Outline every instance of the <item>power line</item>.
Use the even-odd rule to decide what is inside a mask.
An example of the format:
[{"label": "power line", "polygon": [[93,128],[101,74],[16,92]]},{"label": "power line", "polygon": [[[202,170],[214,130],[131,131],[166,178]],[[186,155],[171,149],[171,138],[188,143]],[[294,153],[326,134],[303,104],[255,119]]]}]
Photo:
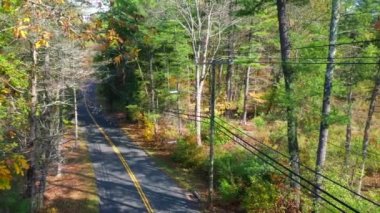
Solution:
[{"label": "power line", "polygon": [[[360,194],[359,194],[351,189],[332,179],[327,176],[317,173],[316,171],[305,165],[300,163],[300,167],[301,166],[307,170],[316,174],[320,175],[327,180],[338,186],[367,201],[377,206],[380,206],[380,204]],[[219,120],[228,125],[232,128],[239,131],[241,133],[242,133],[260,144],[270,149],[270,150],[275,152],[285,158],[289,159],[289,156],[279,151],[274,149],[261,141],[260,141],[246,133],[228,123],[229,122],[224,121],[217,117]],[[204,116],[203,116],[203,118],[208,118]]]},{"label": "power line", "polygon": [[[348,204],[344,202],[325,190],[317,186],[310,181],[304,177],[296,173],[282,164],[277,161],[251,144],[247,142],[217,122],[215,120],[215,123],[222,127],[227,132],[235,137],[233,140],[238,143],[249,151],[253,153],[253,151],[248,148],[247,147],[247,146],[255,150],[259,153],[286,170],[294,175],[298,177],[307,183],[320,191],[328,196],[342,205],[355,212],[360,212]],[[265,162],[275,168],[275,166],[264,159],[256,155],[257,156]],[[343,209],[339,208],[338,206],[334,205],[334,207],[343,212],[344,212]],[[277,170],[284,174],[286,173],[279,169],[275,169]],[[238,137],[239,141],[235,139]],[[240,140],[243,144],[239,143]],[[334,204],[328,203],[332,205]],[[327,199],[324,200],[327,201]]]},{"label": "power line", "polygon": [[[360,194],[359,194],[351,189],[332,179],[326,176],[316,172],[316,171],[307,166],[303,164],[299,163],[299,165],[309,171],[319,175],[329,181],[338,186],[367,201],[377,206],[380,206],[380,204]],[[228,125],[232,128],[239,131],[241,133],[252,139],[262,145],[268,148],[278,154],[286,158],[290,159],[291,158],[287,155],[279,151],[274,149],[268,145],[244,132],[228,123],[229,122],[224,121],[219,118],[218,117],[219,120]]]},{"label": "power line", "polygon": [[[380,56],[343,56],[341,57],[335,57],[334,59],[338,60],[347,59],[380,59]],[[302,60],[327,60],[327,57],[304,57],[306,58],[300,57],[291,57],[290,60],[297,60],[301,59]],[[277,57],[269,57],[267,58],[272,59],[281,60],[281,58]]]},{"label": "power line", "polygon": [[[377,65],[380,63],[378,62],[331,62],[296,62],[290,61],[286,62],[280,61],[256,61],[259,59],[255,58],[244,57],[237,60],[240,62],[255,64],[282,64],[284,63],[292,65],[324,65],[328,64],[345,65]],[[225,56],[224,56],[224,58],[229,58]]]},{"label": "power line", "polygon": [[374,42],[380,42],[380,39],[373,39],[371,40],[354,41],[352,42],[345,42],[333,44],[319,45],[315,45],[299,47],[292,48],[290,49],[297,50],[302,49],[319,48],[323,47],[338,46],[346,45],[357,44],[364,44]]},{"label": "power line", "polygon": [[[221,133],[222,133],[226,136],[243,147],[248,151],[257,157],[265,163],[268,164],[276,170],[278,171],[286,177],[296,182],[297,183],[313,195],[315,196],[317,195],[315,191],[314,190],[307,187],[300,181],[290,176],[280,169],[274,165],[263,158],[252,150],[248,148],[243,144],[242,144],[230,135],[224,131],[219,129],[216,130]],[[319,195],[320,198],[335,208],[341,211],[342,212],[344,212],[344,210],[333,203],[327,199]],[[325,205],[324,207],[326,208]]]},{"label": "power line", "polygon": [[[251,149],[247,149],[246,145],[254,149],[258,152],[276,163],[288,171],[302,179],[302,180],[315,187],[322,192],[326,194],[330,197],[344,206],[355,212],[359,212],[357,210],[340,200],[326,191],[316,186],[308,180],[300,175],[296,174],[291,170],[277,161],[272,158],[258,149],[248,142],[244,140],[234,133],[229,130],[225,127],[216,121],[214,123],[222,127],[225,131],[230,132],[228,133],[232,135],[236,138],[233,138],[229,135],[224,132],[228,137],[241,145],[249,151],[253,153]],[[334,204],[327,200],[321,197],[322,200],[324,200],[336,208],[341,211],[344,211],[338,207]],[[266,161],[266,162],[277,170],[284,174],[284,173],[285,172],[281,171],[272,164]],[[236,139],[237,137],[241,142],[245,143],[243,144],[239,143]],[[275,151],[282,155],[284,155],[283,153],[279,152],[276,150],[273,151]],[[311,191],[315,196],[315,192],[311,190]],[[377,205],[379,204],[377,204],[372,201],[373,204]],[[190,116],[196,117],[196,115],[192,115]],[[303,185],[304,188],[308,189],[308,188]],[[256,155],[257,156],[263,160],[260,156]],[[219,128],[216,130],[221,131]],[[299,183],[298,181],[293,179],[295,181]],[[363,199],[367,199],[364,196]],[[326,179],[329,179],[324,176]],[[274,150],[270,147],[269,147],[270,148]]]}]

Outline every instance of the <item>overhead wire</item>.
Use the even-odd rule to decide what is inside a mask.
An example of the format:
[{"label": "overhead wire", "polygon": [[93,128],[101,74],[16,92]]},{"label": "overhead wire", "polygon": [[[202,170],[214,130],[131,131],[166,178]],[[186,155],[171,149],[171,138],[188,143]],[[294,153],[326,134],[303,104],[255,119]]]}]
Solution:
[{"label": "overhead wire", "polygon": [[356,44],[363,44],[375,42],[380,42],[380,39],[374,39],[370,40],[365,40],[357,41],[336,43],[334,44],[316,45],[305,46],[301,47],[296,47],[290,49],[296,50],[303,49],[309,49],[326,47],[335,46],[349,45]]},{"label": "overhead wire", "polygon": [[[300,167],[301,166],[307,170],[314,173],[315,174],[317,174],[336,185],[348,191],[352,194],[361,198],[377,206],[380,206],[380,204],[356,192],[340,183],[334,180],[327,176],[316,172],[316,171],[309,167],[305,165],[300,163]],[[238,131],[243,134],[252,139],[256,142],[264,146],[274,152],[288,159],[291,157],[273,148],[259,140],[244,132],[234,126],[233,126],[227,122],[220,119],[221,118],[216,118],[218,119],[224,123],[230,126],[230,128],[232,128]]]},{"label": "overhead wire", "polygon": [[[316,192],[308,187],[299,180],[296,179],[291,176],[290,176],[285,172],[277,167],[273,164],[256,153],[252,150],[248,148],[244,145],[242,144],[230,135],[224,131],[219,129],[217,129],[217,132],[221,132],[222,133],[226,136],[228,137],[236,143],[243,147],[248,151],[253,154],[260,159],[260,160],[269,165],[277,171],[278,171],[283,175],[288,178],[297,183],[313,195],[316,196],[317,196]],[[338,206],[327,199],[320,195],[318,195],[321,199],[335,208],[342,212],[345,212],[342,208],[338,207]]]},{"label": "overhead wire", "polygon": [[[359,194],[351,189],[336,181],[325,175],[316,172],[316,171],[305,165],[300,163],[300,167],[301,166],[307,170],[314,173],[319,175],[334,184],[346,190],[352,194],[361,198],[362,199],[367,201],[377,206],[380,206],[380,204],[360,194]],[[233,129],[238,131],[248,137],[252,139],[261,145],[262,145],[274,152],[288,159],[290,159],[291,158],[287,155],[275,149],[274,149],[268,145],[239,129],[227,122],[217,117],[216,118],[225,124],[229,125],[229,127]],[[186,114],[184,115],[190,115],[194,117],[196,117],[196,115]],[[219,126],[225,127],[215,121]],[[208,118],[210,117],[204,116],[201,117],[204,118]],[[170,113],[175,113],[177,112],[170,111],[172,112]],[[178,114],[183,114],[181,113],[177,113]]]},{"label": "overhead wire", "polygon": [[[301,175],[296,173],[290,169],[274,159],[253,145],[243,139],[219,123],[215,121],[215,125],[216,124],[232,135],[240,141],[245,144],[243,147],[247,146],[252,148],[256,150],[259,153],[275,163],[279,166],[283,168],[288,172],[298,177],[305,182],[314,187],[314,188],[330,197],[332,199],[354,212],[359,212],[358,210],[346,203],[330,193],[326,191],[326,190],[319,187]],[[236,139],[233,141],[237,141]]]},{"label": "overhead wire", "polygon": [[[320,188],[304,177],[296,173],[287,167],[277,161],[248,142],[243,139],[239,136],[232,132],[228,129],[216,121],[215,120],[215,124],[216,124],[235,137],[233,140],[237,142],[236,138],[243,143],[238,143],[248,150],[247,146],[255,150],[259,153],[272,161],[284,169],[303,180],[305,182],[309,184],[315,188],[328,196],[337,202],[349,209],[355,212],[359,212],[356,209],[342,201],[330,193],[325,190]],[[332,203],[326,199],[325,200],[326,202],[330,202],[329,204],[333,206],[341,211],[343,211],[342,209]],[[268,164],[273,166],[272,164],[266,161]],[[324,200],[324,199],[322,197],[321,199]],[[191,116],[195,116],[197,115],[193,115]],[[283,170],[282,173],[284,173]]]}]

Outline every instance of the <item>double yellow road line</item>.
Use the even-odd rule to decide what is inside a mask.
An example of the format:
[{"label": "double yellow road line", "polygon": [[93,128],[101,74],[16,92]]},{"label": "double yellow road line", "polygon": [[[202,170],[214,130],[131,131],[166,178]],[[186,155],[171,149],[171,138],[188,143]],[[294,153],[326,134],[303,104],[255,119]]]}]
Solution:
[{"label": "double yellow road line", "polygon": [[117,147],[112,141],[111,139],[106,133],[103,128],[99,125],[89,109],[85,95],[84,96],[84,100],[86,109],[93,122],[102,134],[106,140],[112,148],[114,152],[118,157],[131,179],[141,198],[144,204],[147,211],[147,212],[152,213],[154,212],[149,201],[144,193],[140,184],[133,172],[118,148]]}]

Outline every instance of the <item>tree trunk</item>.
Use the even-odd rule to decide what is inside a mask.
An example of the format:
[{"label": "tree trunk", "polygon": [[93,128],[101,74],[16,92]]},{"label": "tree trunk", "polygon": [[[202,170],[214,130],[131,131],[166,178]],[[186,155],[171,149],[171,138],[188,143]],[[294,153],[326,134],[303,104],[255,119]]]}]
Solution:
[{"label": "tree trunk", "polygon": [[31,52],[33,63],[30,76],[30,100],[29,123],[30,128],[28,144],[31,148],[30,161],[30,166],[27,172],[27,186],[26,193],[31,199],[31,212],[35,212],[34,211],[36,207],[36,202],[35,198],[36,190],[35,184],[36,180],[36,170],[35,166],[36,162],[36,156],[35,150],[37,135],[38,122],[36,116],[38,100],[37,93],[38,74],[37,73],[38,54],[36,48],[35,50],[34,44],[31,43],[32,52]]},{"label": "tree trunk", "polygon": [[322,111],[322,116],[320,126],[320,130],[318,147],[317,154],[316,166],[315,185],[316,185],[314,189],[315,193],[314,206],[316,212],[319,208],[319,199],[320,191],[317,189],[322,187],[322,179],[323,169],[326,157],[328,136],[329,120],[330,107],[330,103],[332,88],[332,81],[334,69],[335,68],[334,61],[336,50],[335,44],[337,40],[339,16],[340,4],[340,0],[333,0],[332,7],[330,29],[329,42],[328,63],[326,68],[324,90],[323,96]]},{"label": "tree trunk", "polygon": [[[229,103],[233,101],[233,77],[234,69],[233,65],[234,49],[234,29],[233,31],[234,26],[232,26],[233,8],[233,1],[229,1],[229,6],[228,21],[231,28],[231,30],[228,35],[228,61],[227,65],[226,82],[226,90],[227,102]],[[232,111],[231,107],[226,109],[226,114],[228,117],[232,117]]]},{"label": "tree trunk", "polygon": [[[149,63],[149,72],[150,90],[150,109],[151,113],[155,114],[158,106],[158,104],[156,104],[156,100],[155,89],[154,81],[153,64],[154,60],[153,53],[150,54]],[[156,143],[158,140],[157,134],[158,136],[157,129],[157,120],[155,115],[153,115],[154,131],[154,139]]]},{"label": "tree trunk", "polygon": [[352,97],[352,82],[349,82],[347,97],[347,102],[348,106],[347,111],[348,122],[346,126],[345,152],[344,165],[343,175],[348,174],[349,166],[349,161],[351,149],[352,129],[352,106],[353,102]]},{"label": "tree trunk", "polygon": [[[195,99],[196,99],[195,109],[195,113],[196,119],[195,117],[196,131],[196,138],[197,144],[198,146],[202,146],[201,131],[201,109],[202,97],[204,81],[201,77],[200,69],[199,68],[197,64],[196,67],[196,95]],[[207,65],[202,65],[202,67],[205,66]]]},{"label": "tree trunk", "polygon": [[149,60],[149,72],[150,90],[150,110],[153,114],[154,112],[156,107],[155,106],[155,97],[154,84],[153,61],[153,54],[151,53]]},{"label": "tree trunk", "polygon": [[247,106],[248,102],[249,88],[249,83],[251,68],[251,66],[250,66],[247,68],[245,82],[244,95],[243,112],[243,117],[242,121],[245,126],[247,123]]},{"label": "tree trunk", "polygon": [[77,148],[78,144],[78,117],[77,100],[77,95],[76,88],[74,85],[73,89],[74,103],[74,110],[75,126],[75,148]]},{"label": "tree trunk", "polygon": [[179,135],[182,135],[182,122],[180,114],[180,94],[179,90],[180,91],[179,83],[178,81],[176,85],[177,95],[177,101],[176,99],[178,118],[177,117],[178,121],[178,131]]},{"label": "tree trunk", "polygon": [[[363,139],[362,152],[362,158],[360,175],[358,183],[358,187],[357,191],[359,194],[361,193],[362,183],[363,178],[365,174],[365,162],[367,158],[368,147],[369,143],[369,137],[372,119],[375,111],[376,101],[378,95],[379,97],[380,89],[380,70],[378,70],[377,76],[376,76],[374,89],[373,89],[369,106],[368,114],[364,131]],[[380,65],[379,64],[379,68],[380,69]]]},{"label": "tree trunk", "polygon": [[277,0],[277,5],[279,28],[281,49],[282,69],[284,74],[285,86],[285,90],[288,101],[291,103],[287,105],[287,122],[288,148],[290,156],[290,161],[292,172],[290,175],[291,179],[290,185],[295,193],[295,204],[297,209],[300,209],[300,179],[299,150],[297,138],[297,121],[294,100],[293,82],[294,76],[294,72],[291,68],[287,63],[289,59],[290,55],[290,43],[288,35],[288,27],[286,11],[286,0]]}]

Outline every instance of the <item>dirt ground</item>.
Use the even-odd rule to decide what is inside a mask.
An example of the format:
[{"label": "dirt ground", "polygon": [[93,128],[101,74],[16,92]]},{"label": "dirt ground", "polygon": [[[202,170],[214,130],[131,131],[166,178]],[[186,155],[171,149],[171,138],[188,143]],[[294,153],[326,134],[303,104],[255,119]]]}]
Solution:
[{"label": "dirt ground", "polygon": [[82,133],[76,149],[75,147],[75,141],[72,133],[69,132],[65,137],[62,145],[62,154],[64,158],[61,175],[58,176],[50,174],[47,179],[47,189],[45,193],[45,201],[46,207],[45,212],[53,213],[95,213],[99,212],[99,199],[97,194],[96,181],[94,172],[85,141]]}]

